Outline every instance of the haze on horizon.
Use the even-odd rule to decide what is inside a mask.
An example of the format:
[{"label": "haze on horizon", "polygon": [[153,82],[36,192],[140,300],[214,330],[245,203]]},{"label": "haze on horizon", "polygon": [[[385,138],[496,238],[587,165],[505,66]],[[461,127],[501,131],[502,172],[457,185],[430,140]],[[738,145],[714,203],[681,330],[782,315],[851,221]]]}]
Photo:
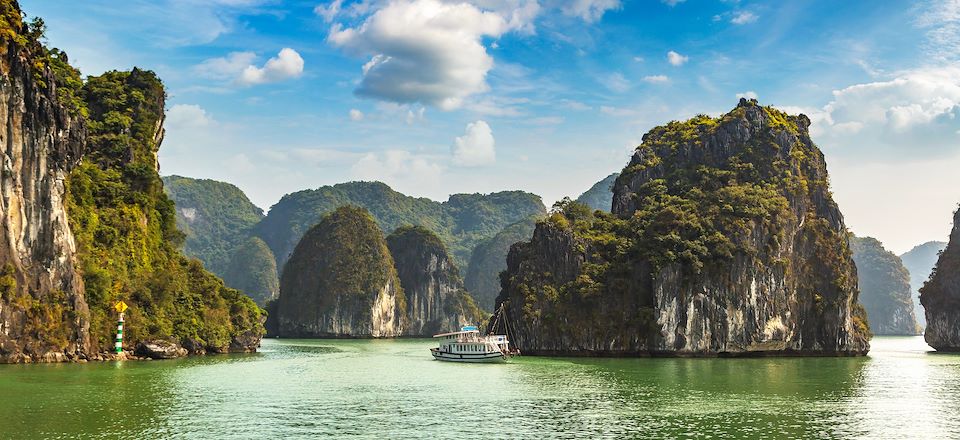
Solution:
[{"label": "haze on horizon", "polygon": [[162,172],[235,183],[265,210],[285,193],[353,180],[381,180],[402,193],[444,200],[452,193],[521,189],[541,195],[547,205],[567,195],[575,197],[611,172],[620,171],[645,132],[656,125],[702,113],[721,115],[745,96],[812,118],[811,135],[826,155],[834,193],[849,227],[858,235],[876,237],[897,254],[928,240],[947,240],[960,189],[960,1],[834,3],[825,1],[790,2],[663,0],[625,2],[618,0],[401,0],[323,1],[237,0],[130,0],[121,7],[110,1],[21,0],[24,11],[48,22],[48,44],[65,50],[86,75],[135,66],[156,71],[169,87],[166,139],[160,153]]}]

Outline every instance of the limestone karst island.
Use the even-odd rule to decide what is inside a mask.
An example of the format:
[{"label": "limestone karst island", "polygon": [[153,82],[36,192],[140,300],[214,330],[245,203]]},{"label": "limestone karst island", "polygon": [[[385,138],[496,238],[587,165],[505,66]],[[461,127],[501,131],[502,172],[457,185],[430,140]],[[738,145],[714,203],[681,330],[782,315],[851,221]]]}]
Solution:
[{"label": "limestone karst island", "polygon": [[960,175],[960,22],[954,0],[810,2],[661,0],[213,0],[0,0],[0,439],[95,438],[471,438],[823,438],[942,439],[960,437]]}]

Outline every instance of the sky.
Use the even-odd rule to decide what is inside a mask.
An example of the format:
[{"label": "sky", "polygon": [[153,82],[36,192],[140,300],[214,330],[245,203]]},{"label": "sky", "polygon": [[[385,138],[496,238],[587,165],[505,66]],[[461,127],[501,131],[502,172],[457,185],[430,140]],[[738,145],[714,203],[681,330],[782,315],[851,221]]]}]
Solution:
[{"label": "sky", "polygon": [[238,186],[265,211],[287,193],[354,180],[381,180],[402,193],[443,201],[451,194],[521,189],[541,195],[548,206],[564,196],[577,196],[603,177],[624,167],[645,132],[657,125],[703,113],[719,116],[745,96],[812,119],[811,136],[825,153],[835,198],[854,234],[876,237],[897,254],[928,240],[947,240],[960,192],[960,0],[879,2],[703,0],[314,0],[20,0],[26,15],[45,19],[48,45],[63,49],[86,76],[135,66],[157,72],[168,88],[166,135],[160,154],[161,173],[227,181]]}]

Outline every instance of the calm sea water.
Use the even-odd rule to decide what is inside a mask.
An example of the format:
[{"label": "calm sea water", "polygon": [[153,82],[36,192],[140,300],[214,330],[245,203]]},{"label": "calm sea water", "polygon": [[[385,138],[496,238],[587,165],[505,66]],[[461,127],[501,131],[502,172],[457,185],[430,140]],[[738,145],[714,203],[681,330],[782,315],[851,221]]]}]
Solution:
[{"label": "calm sea water", "polygon": [[930,353],[922,338],[875,338],[869,358],[666,359],[586,359],[521,357],[508,364],[459,364],[434,361],[429,354],[430,340],[265,340],[260,354],[202,357],[168,361],[39,365],[0,365],[0,438],[288,438],[325,436],[379,438],[636,438],[960,438],[960,356]]}]

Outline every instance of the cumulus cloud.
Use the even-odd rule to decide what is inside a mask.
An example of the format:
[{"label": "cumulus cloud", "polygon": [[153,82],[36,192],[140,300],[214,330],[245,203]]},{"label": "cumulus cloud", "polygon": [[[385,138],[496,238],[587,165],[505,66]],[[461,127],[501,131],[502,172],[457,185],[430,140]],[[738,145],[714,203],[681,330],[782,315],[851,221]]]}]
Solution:
[{"label": "cumulus cloud", "polygon": [[650,83],[668,83],[670,80],[668,76],[664,75],[650,75],[643,78],[644,81]]},{"label": "cumulus cloud", "polygon": [[751,99],[758,99],[758,96],[756,92],[752,91],[747,91],[745,92],[736,94],[736,97],[738,100],[742,98]]},{"label": "cumulus cloud", "polygon": [[176,104],[169,109],[166,113],[166,117],[165,124],[168,129],[173,130],[188,128],[196,128],[209,126],[214,123],[213,119],[209,116],[205,110],[198,105],[190,104]]},{"label": "cumulus cloud", "polygon": [[560,8],[565,15],[579,17],[588,23],[598,21],[607,11],[621,9],[621,4],[620,0],[573,0],[568,2]]},{"label": "cumulus cloud", "polygon": [[747,11],[741,11],[734,14],[730,21],[733,24],[738,25],[742,25],[752,23],[756,21],[759,17],[751,12]]},{"label": "cumulus cloud", "polygon": [[686,63],[689,59],[689,57],[680,54],[672,50],[667,53],[667,59],[670,64],[674,66],[681,66]]},{"label": "cumulus cloud", "polygon": [[811,133],[818,142],[838,153],[862,154],[868,152],[870,158],[878,161],[938,157],[958,152],[960,145],[960,66],[914,69],[889,80],[853,85],[833,92],[833,100],[821,109],[814,109],[806,111],[812,122]]},{"label": "cumulus cloud", "polygon": [[482,119],[467,125],[464,135],[456,138],[451,149],[454,164],[466,167],[471,167],[492,164],[495,160],[495,140],[490,126]]},{"label": "cumulus cloud", "polygon": [[356,93],[361,96],[401,103],[419,102],[436,106],[446,110],[460,107],[467,96],[487,91],[486,75],[495,64],[482,42],[482,38],[497,38],[509,31],[523,29],[528,23],[529,1],[516,8],[509,14],[483,9],[468,3],[447,3],[437,0],[401,0],[391,2],[368,17],[359,26],[346,28],[334,23],[327,40],[335,46],[356,54],[370,56],[362,69],[362,78]]},{"label": "cumulus cloud", "polygon": [[364,113],[357,109],[351,109],[349,112],[349,116],[352,121],[360,121],[364,119]]},{"label": "cumulus cloud", "polygon": [[296,78],[302,75],[304,68],[304,60],[296,51],[290,48],[283,48],[276,57],[269,59],[263,67],[257,67],[253,65],[246,66],[239,76],[238,83],[242,85],[252,85],[282,81],[288,79]]},{"label": "cumulus cloud", "polygon": [[219,80],[229,80],[244,86],[274,82],[295,78],[302,75],[304,68],[304,60],[294,49],[285,48],[280,51],[276,57],[271,58],[261,67],[254,65],[257,58],[255,52],[231,52],[227,56],[208,59],[195,66],[194,70],[199,76]]},{"label": "cumulus cloud", "polygon": [[423,188],[436,187],[439,183],[443,168],[438,164],[426,157],[420,156],[404,150],[390,150],[378,153],[371,152],[364,155],[351,167],[351,173],[354,179],[382,181],[403,192],[413,192],[420,193]]}]

